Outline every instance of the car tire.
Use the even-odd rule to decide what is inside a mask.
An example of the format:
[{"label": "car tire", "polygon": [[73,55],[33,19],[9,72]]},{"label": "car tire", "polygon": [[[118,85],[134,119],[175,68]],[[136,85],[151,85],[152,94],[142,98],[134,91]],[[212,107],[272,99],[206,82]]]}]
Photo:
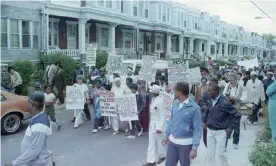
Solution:
[{"label": "car tire", "polygon": [[13,134],[19,131],[22,123],[22,119],[20,114],[18,113],[10,113],[6,115],[1,119],[1,134]]}]

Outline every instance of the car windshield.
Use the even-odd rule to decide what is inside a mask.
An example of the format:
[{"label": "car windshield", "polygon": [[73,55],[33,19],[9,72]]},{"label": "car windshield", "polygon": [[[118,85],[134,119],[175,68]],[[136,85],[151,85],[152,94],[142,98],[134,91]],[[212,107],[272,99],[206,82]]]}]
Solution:
[{"label": "car windshield", "polygon": [[127,68],[130,67],[133,69],[134,67],[134,63],[122,63],[122,71],[125,72],[126,72]]}]

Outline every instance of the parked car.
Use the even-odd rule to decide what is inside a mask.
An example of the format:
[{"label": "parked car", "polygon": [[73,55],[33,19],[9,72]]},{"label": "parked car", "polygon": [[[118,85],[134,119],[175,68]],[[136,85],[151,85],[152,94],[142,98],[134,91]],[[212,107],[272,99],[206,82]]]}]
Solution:
[{"label": "parked car", "polygon": [[10,93],[6,91],[1,90],[1,134],[11,134],[15,133],[19,131],[23,120],[25,120],[31,117],[31,113],[29,112],[29,108],[28,97],[26,96],[21,96]]}]

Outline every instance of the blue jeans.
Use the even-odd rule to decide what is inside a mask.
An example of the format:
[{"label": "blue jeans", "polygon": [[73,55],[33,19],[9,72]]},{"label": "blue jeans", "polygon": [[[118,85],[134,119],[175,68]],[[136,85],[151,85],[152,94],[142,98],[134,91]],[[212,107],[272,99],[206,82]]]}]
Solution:
[{"label": "blue jeans", "polygon": [[191,150],[192,150],[192,145],[179,145],[174,143],[170,141],[169,140],[168,144],[166,156],[166,159],[165,166],[177,166],[178,161],[180,161],[180,165],[183,166],[190,166],[190,158],[189,158]]},{"label": "blue jeans", "polygon": [[102,118],[94,118],[94,129],[98,129],[101,119]]}]

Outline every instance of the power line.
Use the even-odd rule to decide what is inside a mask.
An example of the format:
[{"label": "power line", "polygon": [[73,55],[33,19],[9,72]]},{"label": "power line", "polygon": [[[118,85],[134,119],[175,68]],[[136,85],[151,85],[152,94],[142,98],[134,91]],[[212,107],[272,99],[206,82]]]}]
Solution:
[{"label": "power line", "polygon": [[265,12],[254,2],[252,1],[254,0],[250,0],[251,3],[256,7],[264,14],[274,22],[276,23],[276,21]]}]

